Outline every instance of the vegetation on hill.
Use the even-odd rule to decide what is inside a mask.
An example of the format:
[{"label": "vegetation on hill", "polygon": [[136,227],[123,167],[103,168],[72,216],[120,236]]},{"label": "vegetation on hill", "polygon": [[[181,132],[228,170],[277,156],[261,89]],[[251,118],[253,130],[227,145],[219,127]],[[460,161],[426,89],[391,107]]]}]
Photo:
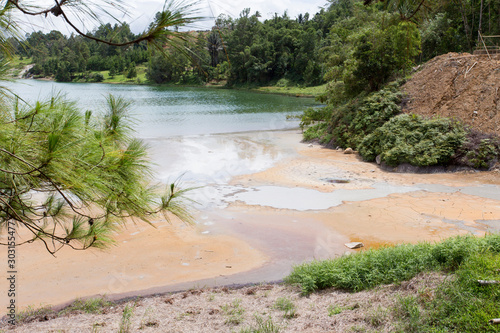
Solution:
[{"label": "vegetation on hill", "polygon": [[[372,5],[362,6],[358,1],[343,1],[332,3],[330,8],[340,8],[347,2],[351,4],[351,11],[344,17],[334,21],[328,36],[327,54],[324,58],[325,78],[328,82],[327,91],[321,98],[328,106],[318,110],[307,110],[302,117],[302,126],[307,128],[304,133],[305,140],[316,140],[328,146],[357,149],[364,159],[392,166],[408,163],[417,166],[446,166],[450,164],[481,169],[497,168],[500,155],[499,139],[494,130],[480,139],[478,133],[484,128],[490,129],[498,112],[495,98],[480,98],[483,108],[478,111],[474,97],[468,98],[472,91],[470,81],[453,90],[452,82],[474,66],[459,66],[460,70],[448,75],[446,71],[453,71],[453,66],[443,66],[443,59],[433,62],[432,71],[428,71],[418,83],[420,92],[413,95],[427,102],[407,100],[414,97],[407,89],[402,93],[400,86],[409,76],[415,65],[445,52],[471,51],[481,40],[476,38],[480,33],[497,34],[500,30],[498,22],[482,16],[484,8],[496,10],[495,17],[499,15],[500,4],[489,2],[462,1],[461,6],[453,6],[454,1],[430,2],[424,0],[417,4],[407,1],[389,1],[385,2],[367,1]],[[434,110],[459,95],[472,103],[463,103],[460,108],[474,116],[480,116],[473,119],[467,114],[468,127],[462,114]],[[435,108],[430,112],[424,111],[425,117],[419,116],[419,106],[426,103]],[[485,82],[483,88],[478,88],[473,97],[494,83],[495,78],[490,75],[491,81]],[[411,101],[413,106],[410,115],[399,115]],[[433,95],[436,90],[442,92],[432,99],[424,97]],[[483,125],[479,128],[474,127],[480,118]],[[458,115],[452,119],[445,119],[447,114]],[[432,119],[434,114],[444,114],[441,118]],[[490,72],[484,71],[482,78],[486,78]],[[448,105],[448,110],[461,102]],[[409,82],[404,87],[416,87]],[[446,72],[436,76],[437,71]]]}]

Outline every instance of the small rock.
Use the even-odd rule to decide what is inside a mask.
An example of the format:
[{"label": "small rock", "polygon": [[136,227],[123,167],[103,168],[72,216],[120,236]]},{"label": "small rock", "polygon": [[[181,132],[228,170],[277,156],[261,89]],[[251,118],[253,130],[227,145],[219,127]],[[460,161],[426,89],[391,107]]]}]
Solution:
[{"label": "small rock", "polygon": [[364,247],[364,244],[360,242],[352,242],[350,243],[346,243],[345,246],[351,249],[355,249],[359,248]]},{"label": "small rock", "polygon": [[354,152],[352,148],[346,148],[344,152],[344,154],[353,154]]},{"label": "small rock", "polygon": [[379,156],[376,156],[376,162],[379,166],[381,163],[381,155],[377,155]]},{"label": "small rock", "polygon": [[309,144],[308,147],[313,147],[313,144]]},{"label": "small rock", "polygon": [[338,148],[335,150],[339,151],[343,151],[344,150],[340,147],[336,147]]}]

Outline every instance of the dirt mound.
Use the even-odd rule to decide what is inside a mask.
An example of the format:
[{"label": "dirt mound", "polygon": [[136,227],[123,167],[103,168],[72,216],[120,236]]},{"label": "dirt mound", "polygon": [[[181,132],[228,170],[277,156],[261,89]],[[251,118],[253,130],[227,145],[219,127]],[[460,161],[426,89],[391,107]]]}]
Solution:
[{"label": "dirt mound", "polygon": [[418,72],[403,87],[403,91],[408,94],[409,100],[403,108],[403,112],[419,114],[430,117],[438,115],[438,116],[454,118],[483,133],[498,134],[500,130],[500,55],[495,55],[490,58],[486,55],[473,55],[466,53],[449,53],[434,58],[419,68]]}]

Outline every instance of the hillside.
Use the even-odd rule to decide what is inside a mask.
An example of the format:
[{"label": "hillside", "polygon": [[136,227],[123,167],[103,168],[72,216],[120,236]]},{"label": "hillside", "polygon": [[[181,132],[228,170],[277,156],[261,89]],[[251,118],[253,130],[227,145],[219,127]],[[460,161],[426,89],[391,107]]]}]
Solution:
[{"label": "hillside", "polygon": [[426,116],[438,116],[454,118],[484,133],[495,134],[500,133],[500,55],[496,55],[489,59],[487,55],[476,56],[466,53],[449,53],[434,58],[420,67],[410,80],[403,87],[403,91],[408,94],[408,100],[403,109],[407,113],[414,113]]}]

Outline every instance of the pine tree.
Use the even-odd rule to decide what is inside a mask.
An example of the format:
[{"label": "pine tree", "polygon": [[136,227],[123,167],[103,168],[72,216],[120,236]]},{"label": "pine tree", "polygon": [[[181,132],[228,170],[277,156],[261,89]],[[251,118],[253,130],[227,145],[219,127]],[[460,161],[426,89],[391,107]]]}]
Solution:
[{"label": "pine tree", "polygon": [[[130,103],[121,98],[107,96],[107,107],[102,116],[79,110],[74,103],[59,96],[29,105],[18,98],[14,99],[6,97],[7,93],[3,91],[0,101],[0,229],[2,233],[20,229],[26,229],[33,236],[23,242],[41,241],[51,254],[66,246],[76,249],[99,248],[105,247],[112,243],[111,233],[128,218],[138,219],[147,223],[158,214],[163,214],[168,219],[173,214],[188,223],[192,220],[184,193],[190,189],[181,189],[178,183],[169,184],[164,190],[153,184],[153,177],[145,143],[134,138],[129,113]],[[159,15],[146,31],[135,40],[118,43],[88,36],[75,27],[76,33],[99,42],[115,46],[125,46],[147,40],[149,46],[163,49],[165,43],[183,42],[182,32],[171,32],[167,27],[192,22],[195,18],[187,16],[191,7],[187,5],[178,9],[168,5],[164,8],[168,15]],[[16,36],[16,25],[11,14],[16,11],[31,15],[53,15],[71,24],[64,12],[68,1],[59,1],[56,6],[44,9],[27,6],[25,1],[9,1],[4,2],[0,14],[0,59],[4,61],[11,55],[11,48],[6,37]],[[62,82],[69,79],[68,64],[60,63],[58,77]],[[0,66],[0,77],[5,74],[6,66]],[[71,2],[73,10],[78,9],[78,3]],[[85,2],[82,14],[90,7]]]}]

